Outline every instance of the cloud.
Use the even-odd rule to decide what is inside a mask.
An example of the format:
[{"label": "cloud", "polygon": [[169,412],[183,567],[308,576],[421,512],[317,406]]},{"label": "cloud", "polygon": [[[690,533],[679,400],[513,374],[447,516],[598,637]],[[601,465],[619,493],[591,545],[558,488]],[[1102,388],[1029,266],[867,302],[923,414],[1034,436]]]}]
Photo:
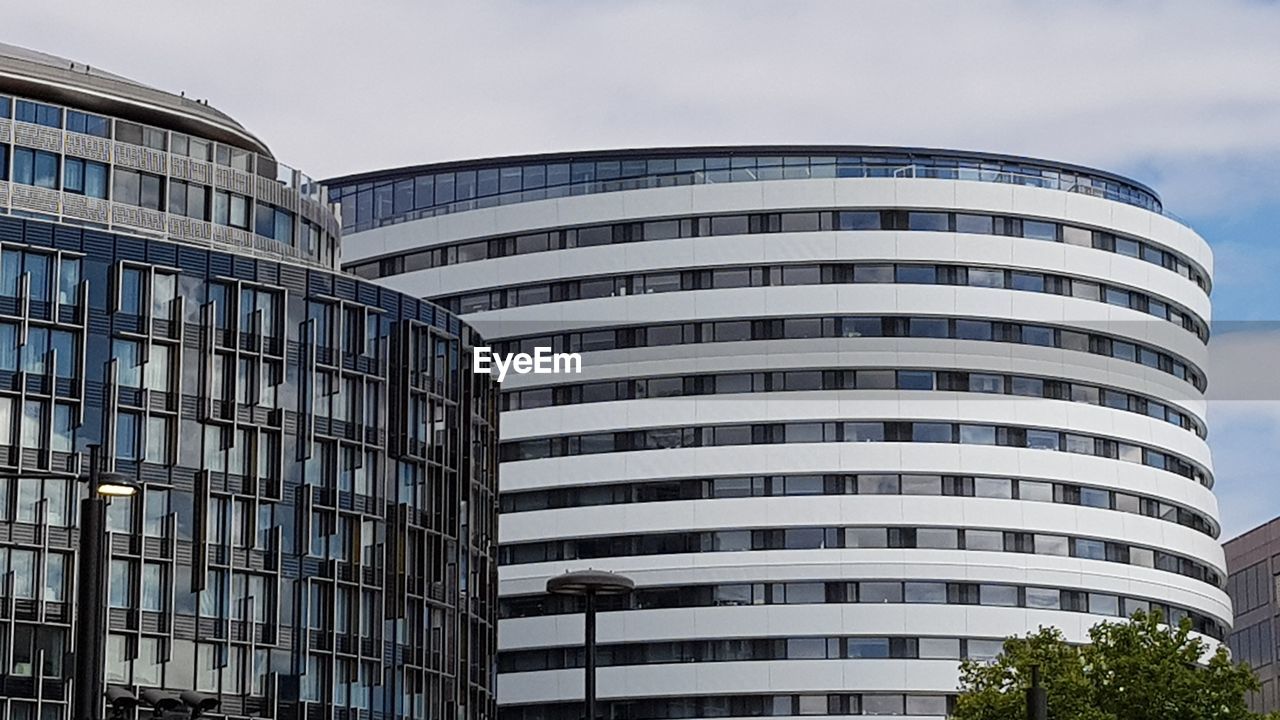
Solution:
[{"label": "cloud", "polygon": [[1272,169],[1280,151],[1280,98],[1272,69],[1280,66],[1280,6],[1251,2],[885,2],[719,2],[265,3],[156,3],[126,0],[108,6],[86,2],[17,5],[6,12],[7,40],[28,43],[165,88],[207,98],[264,137],[284,160],[319,176],[383,167],[476,156],[601,147],[764,142],[949,146],[1049,157],[1135,172],[1162,185],[1174,210],[1208,212],[1277,195]]},{"label": "cloud", "polygon": [[[459,158],[564,150],[699,144],[778,143],[892,144],[965,148],[1064,160],[1128,173],[1160,190],[1169,209],[1211,227],[1220,263],[1219,293],[1231,300],[1232,319],[1280,317],[1273,289],[1280,255],[1269,247],[1280,194],[1280,91],[1274,69],[1280,66],[1280,4],[1242,1],[1083,2],[766,2],[762,0],[432,3],[379,1],[166,3],[126,0],[105,4],[80,0],[60,3],[18,3],[6,9],[3,40],[74,58],[189,97],[204,97],[267,141],[280,159],[317,177]],[[1211,350],[1211,436],[1228,535],[1280,512],[1272,455],[1280,442],[1280,382],[1268,371],[1280,345],[1280,331],[1271,325],[1219,325]],[[1231,221],[1242,216],[1255,224],[1243,229]]]},{"label": "cloud", "polygon": [[1221,538],[1227,540],[1280,515],[1280,494],[1276,493],[1275,448],[1280,447],[1280,401],[1255,402],[1233,401],[1210,403],[1209,415],[1211,433],[1210,442],[1214,457],[1216,482],[1214,492],[1218,499],[1223,532]]}]

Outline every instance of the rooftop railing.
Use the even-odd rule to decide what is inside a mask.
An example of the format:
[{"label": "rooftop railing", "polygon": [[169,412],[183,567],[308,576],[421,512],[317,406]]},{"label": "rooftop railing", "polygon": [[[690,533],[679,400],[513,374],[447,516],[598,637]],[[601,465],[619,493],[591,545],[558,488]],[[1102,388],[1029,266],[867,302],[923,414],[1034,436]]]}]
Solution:
[{"label": "rooftop railing", "polygon": [[346,230],[359,232],[367,229],[446,214],[555,198],[640,189],[767,180],[841,178],[906,178],[956,180],[997,183],[1033,187],[1084,194],[1130,205],[1169,217],[1182,224],[1187,222],[1165,210],[1151,195],[1134,188],[1072,174],[1060,175],[1022,173],[994,168],[946,166],[922,163],[844,165],[835,163],[763,168],[731,168],[689,171],[602,180],[586,180],[559,185],[499,193],[413,209],[401,210],[376,205],[363,212],[356,207],[354,192],[342,198],[344,204],[352,201],[352,207],[344,213]]}]

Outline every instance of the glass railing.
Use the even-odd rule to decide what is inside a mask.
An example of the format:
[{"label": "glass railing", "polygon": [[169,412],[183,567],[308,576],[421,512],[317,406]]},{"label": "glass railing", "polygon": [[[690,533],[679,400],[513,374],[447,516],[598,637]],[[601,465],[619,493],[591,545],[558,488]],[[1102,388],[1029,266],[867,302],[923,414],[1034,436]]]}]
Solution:
[{"label": "glass railing", "polygon": [[715,158],[570,162],[430,173],[384,181],[358,182],[330,186],[330,199],[342,205],[344,229],[357,231],[417,219],[496,206],[596,193],[691,185],[795,179],[852,178],[910,178],[976,181],[1026,186],[1079,193],[1139,207],[1184,222],[1164,209],[1157,197],[1142,188],[1097,175],[999,163],[921,162],[899,157],[900,162],[847,162],[853,158],[818,157],[786,158],[734,157]]}]

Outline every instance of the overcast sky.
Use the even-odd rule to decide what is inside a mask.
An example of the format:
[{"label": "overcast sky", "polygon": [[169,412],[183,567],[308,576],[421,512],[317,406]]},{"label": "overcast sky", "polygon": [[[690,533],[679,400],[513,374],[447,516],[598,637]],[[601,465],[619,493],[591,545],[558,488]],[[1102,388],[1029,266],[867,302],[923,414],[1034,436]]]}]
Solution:
[{"label": "overcast sky", "polygon": [[[49,2],[6,6],[0,40],[67,57],[190,97],[205,98],[265,140],[281,160],[318,177],[387,167],[490,155],[627,146],[754,143],[900,144],[996,151],[1094,165],[1132,176],[1160,190],[1168,209],[1188,219],[1216,249],[1215,319],[1238,321],[1280,321],[1280,5],[1273,2],[910,2],[671,1],[667,2],[308,2],[219,0],[215,2]],[[1274,457],[1280,446],[1280,385],[1270,379],[1271,358],[1280,357],[1280,333],[1270,326],[1236,323],[1217,332],[1210,386],[1227,378],[1229,400],[1214,402],[1210,428],[1227,535],[1280,513]],[[1271,381],[1266,392],[1250,392],[1253,382]]]}]

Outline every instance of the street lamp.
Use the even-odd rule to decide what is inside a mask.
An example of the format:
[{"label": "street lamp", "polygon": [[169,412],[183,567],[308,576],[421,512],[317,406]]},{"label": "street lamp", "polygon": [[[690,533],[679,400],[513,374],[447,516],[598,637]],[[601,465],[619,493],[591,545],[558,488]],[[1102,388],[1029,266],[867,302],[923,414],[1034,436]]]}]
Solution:
[{"label": "street lamp", "polygon": [[634,581],[625,576],[611,572],[588,569],[568,572],[549,579],[546,585],[547,592],[553,594],[585,597],[584,636],[585,671],[584,686],[585,720],[596,720],[595,706],[596,700],[596,597],[602,595],[626,595],[635,589]]},{"label": "street lamp", "polygon": [[76,623],[74,662],[75,692],[72,709],[72,720],[97,720],[102,703],[105,650],[106,613],[104,593],[108,560],[104,541],[106,518],[106,502],[108,497],[130,497],[138,491],[138,483],[118,473],[100,472],[99,447],[92,444],[89,448],[89,469],[87,475],[81,475],[80,480],[88,483],[90,490],[80,502],[79,561],[77,570]]}]

